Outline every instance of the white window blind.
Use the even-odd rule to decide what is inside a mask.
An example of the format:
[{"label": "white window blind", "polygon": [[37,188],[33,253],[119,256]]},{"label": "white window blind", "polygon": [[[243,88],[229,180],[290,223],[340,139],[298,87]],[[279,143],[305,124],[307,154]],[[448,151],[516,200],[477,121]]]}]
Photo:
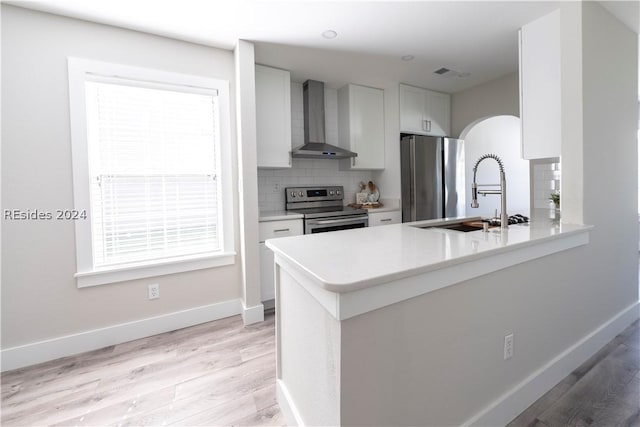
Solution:
[{"label": "white window blind", "polygon": [[216,154],[219,138],[218,100],[215,91],[189,88],[157,88],[147,84],[110,79],[85,82],[89,152],[91,230],[94,267],[99,267],[212,253],[221,250],[220,191]]}]

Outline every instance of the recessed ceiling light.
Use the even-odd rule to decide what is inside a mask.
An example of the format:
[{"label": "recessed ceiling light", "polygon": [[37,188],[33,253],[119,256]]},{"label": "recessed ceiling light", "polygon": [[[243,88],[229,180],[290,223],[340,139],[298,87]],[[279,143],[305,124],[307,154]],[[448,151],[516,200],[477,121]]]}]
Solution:
[{"label": "recessed ceiling light", "polygon": [[414,59],[414,56],[412,55],[405,55],[400,58],[404,61],[410,61]]},{"label": "recessed ceiling light", "polygon": [[322,37],[323,37],[326,39],[332,39],[337,37],[337,32],[333,30],[327,30],[322,33]]}]

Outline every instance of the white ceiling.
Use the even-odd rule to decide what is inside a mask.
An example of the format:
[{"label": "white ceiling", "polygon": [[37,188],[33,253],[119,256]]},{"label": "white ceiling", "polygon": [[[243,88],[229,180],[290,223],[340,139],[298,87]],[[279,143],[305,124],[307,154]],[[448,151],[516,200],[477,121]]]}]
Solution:
[{"label": "white ceiling", "polygon": [[[348,82],[379,86],[390,81],[399,81],[446,92],[456,92],[485,82],[517,70],[517,28],[559,7],[556,1],[334,1],[205,0],[62,0],[58,1],[7,2],[20,6],[141,31],[231,50],[239,38],[256,42],[256,62],[291,70],[295,82],[311,78],[325,81],[328,87],[336,88]],[[624,2],[607,2],[609,10],[627,19],[627,25],[637,28],[638,1]],[[442,66],[471,74],[466,78],[437,76],[432,73]],[[330,29],[338,33],[338,38],[327,40],[320,36],[322,32]],[[407,62],[400,59],[404,55],[413,55],[415,59]]]}]

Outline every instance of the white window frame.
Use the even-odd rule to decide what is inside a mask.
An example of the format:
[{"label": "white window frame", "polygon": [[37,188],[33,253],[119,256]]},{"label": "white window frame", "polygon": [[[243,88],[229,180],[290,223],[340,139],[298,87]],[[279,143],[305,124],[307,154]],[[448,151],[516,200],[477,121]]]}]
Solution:
[{"label": "white window frame", "polygon": [[[74,206],[77,211],[86,211],[88,219],[75,221],[77,272],[75,276],[79,288],[119,282],[201,269],[230,265],[235,262],[232,175],[232,158],[230,124],[229,81],[92,60],[68,57],[70,122],[73,170]],[[221,250],[212,255],[187,256],[168,260],[154,260],[115,266],[95,268],[93,264],[90,201],[90,182],[86,112],[85,81],[95,80],[96,76],[140,81],[142,86],[146,82],[151,82],[156,85],[161,84],[214,90],[218,92],[220,140],[216,149],[219,175],[221,182]]]}]

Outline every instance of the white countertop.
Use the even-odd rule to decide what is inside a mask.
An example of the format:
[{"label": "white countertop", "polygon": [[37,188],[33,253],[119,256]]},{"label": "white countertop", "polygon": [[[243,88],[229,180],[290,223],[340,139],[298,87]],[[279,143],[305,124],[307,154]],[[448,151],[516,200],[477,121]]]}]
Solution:
[{"label": "white countertop", "polygon": [[386,212],[399,211],[400,209],[399,207],[395,206],[388,206],[384,205],[383,207],[375,208],[370,208],[366,209],[368,213],[375,213]]},{"label": "white countertop", "polygon": [[379,201],[383,203],[383,207],[367,209],[368,213],[384,212],[388,212],[401,210],[400,203],[400,199],[382,199]]},{"label": "white countertop", "polygon": [[582,225],[560,224],[545,217],[545,213],[528,225],[511,225],[508,230],[493,228],[487,233],[481,231],[463,232],[436,228],[422,229],[412,225],[434,225],[447,220],[436,220],[340,231],[267,240],[266,245],[289,264],[297,268],[317,285],[330,292],[345,293],[444,268],[484,258],[585,232],[593,227]]},{"label": "white countertop", "polygon": [[259,222],[276,221],[282,220],[301,219],[303,218],[303,214],[290,212],[283,210],[278,211],[261,211],[259,214]]}]

